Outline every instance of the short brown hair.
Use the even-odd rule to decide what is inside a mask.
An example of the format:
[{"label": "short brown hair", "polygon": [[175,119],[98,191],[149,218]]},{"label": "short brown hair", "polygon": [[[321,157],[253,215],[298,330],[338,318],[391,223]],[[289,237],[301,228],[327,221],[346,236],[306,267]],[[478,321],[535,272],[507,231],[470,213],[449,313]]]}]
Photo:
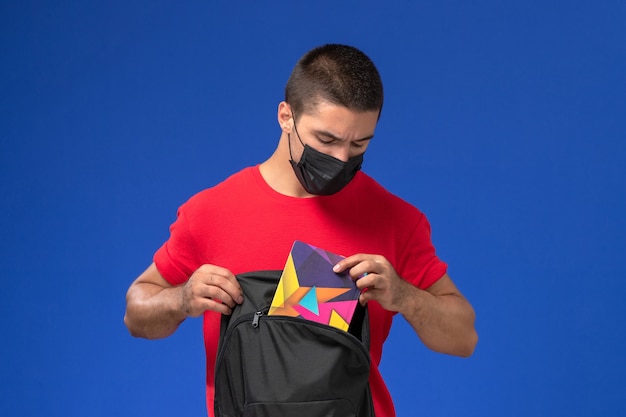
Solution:
[{"label": "short brown hair", "polygon": [[285,88],[285,100],[292,108],[296,116],[311,110],[321,101],[327,101],[333,104],[341,105],[349,109],[363,112],[381,110],[383,102],[383,87],[379,72],[370,58],[357,48],[351,46],[336,44],[328,44],[313,49],[305,54],[298,62],[291,73]]}]

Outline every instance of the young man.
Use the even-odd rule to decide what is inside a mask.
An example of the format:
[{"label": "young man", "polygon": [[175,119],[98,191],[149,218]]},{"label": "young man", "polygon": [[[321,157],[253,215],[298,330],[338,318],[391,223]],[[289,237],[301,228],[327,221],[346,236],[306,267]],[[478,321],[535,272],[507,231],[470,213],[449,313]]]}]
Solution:
[{"label": "young man", "polygon": [[348,271],[363,291],[359,300],[369,306],[372,366],[370,380],[376,417],[395,416],[392,400],[378,370],[383,346],[395,314],[402,314],[426,346],[438,352],[469,357],[477,342],[473,309],[459,292],[446,272],[446,264],[437,258],[431,241],[428,221],[419,210],[388,192],[360,170],[361,162],[374,133],[383,103],[383,89],[379,74],[371,60],[359,50],[345,45],[324,45],[305,54],[295,67],[286,86],[285,100],[278,105],[278,122],[282,132],[275,153],[262,164],[242,170],[221,183],[194,196],[180,208],[169,239],[155,254],[153,263],[128,289],[125,322],[133,336],[159,339],[171,335],[185,318],[204,315],[204,333],[207,361],[207,404],[209,415],[213,415],[214,371],[221,314],[228,314],[243,298],[235,275],[248,271],[282,269],[295,239],[348,257],[335,266],[335,272]]}]

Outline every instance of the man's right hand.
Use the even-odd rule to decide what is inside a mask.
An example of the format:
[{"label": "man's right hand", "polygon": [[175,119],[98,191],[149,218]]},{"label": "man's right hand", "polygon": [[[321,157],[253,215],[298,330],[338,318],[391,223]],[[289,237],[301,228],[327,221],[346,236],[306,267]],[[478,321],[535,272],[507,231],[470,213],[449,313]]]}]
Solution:
[{"label": "man's right hand", "polygon": [[235,305],[243,303],[243,297],[241,289],[234,275],[228,269],[213,265],[205,264],[195,271],[189,279],[183,286],[182,291],[182,303],[181,310],[186,316],[197,317],[201,315],[208,310],[214,311],[224,314],[230,314]]},{"label": "man's right hand", "polygon": [[187,316],[198,317],[206,311],[214,311],[224,314],[230,314],[235,304],[242,302],[242,291],[234,275],[227,269],[213,265],[204,265],[194,272],[186,283],[175,287],[162,277],[153,262],[131,285],[126,296],[127,306],[124,321],[130,332],[134,336],[152,339],[166,337],[173,333]]}]

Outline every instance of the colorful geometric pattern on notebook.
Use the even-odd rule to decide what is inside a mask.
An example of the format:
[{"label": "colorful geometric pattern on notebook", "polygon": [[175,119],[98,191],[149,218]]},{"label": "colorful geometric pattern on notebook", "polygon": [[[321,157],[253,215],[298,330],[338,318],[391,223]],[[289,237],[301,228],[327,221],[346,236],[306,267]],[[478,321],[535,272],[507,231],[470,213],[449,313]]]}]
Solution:
[{"label": "colorful geometric pattern on notebook", "polygon": [[269,315],[277,315],[299,317],[325,324],[347,331],[358,301],[360,292],[347,272],[340,274],[333,272],[332,267],[344,257],[332,253],[300,241],[295,241],[289,255],[269,311]]}]

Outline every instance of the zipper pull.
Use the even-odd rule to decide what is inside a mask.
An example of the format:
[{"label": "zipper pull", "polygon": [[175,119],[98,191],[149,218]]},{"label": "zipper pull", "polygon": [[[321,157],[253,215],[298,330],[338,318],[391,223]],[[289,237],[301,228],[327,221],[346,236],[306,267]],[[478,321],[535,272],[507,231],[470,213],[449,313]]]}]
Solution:
[{"label": "zipper pull", "polygon": [[257,311],[254,315],[252,323],[252,327],[254,328],[258,328],[259,324],[259,320],[263,313],[262,311]]}]

